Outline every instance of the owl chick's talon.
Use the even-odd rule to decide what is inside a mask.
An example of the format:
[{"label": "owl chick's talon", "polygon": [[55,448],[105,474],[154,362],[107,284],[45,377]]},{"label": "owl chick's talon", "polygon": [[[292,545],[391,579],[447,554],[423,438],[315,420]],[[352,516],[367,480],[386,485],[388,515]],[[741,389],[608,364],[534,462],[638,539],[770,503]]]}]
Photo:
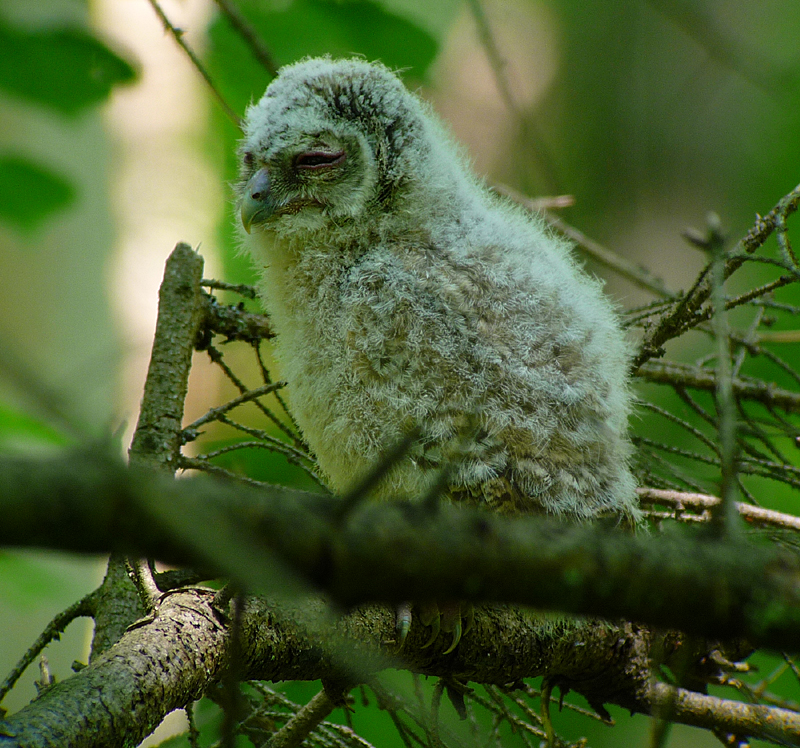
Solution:
[{"label": "owl chick's talon", "polygon": [[462,636],[462,625],[460,619],[455,623],[453,630],[453,638],[451,644],[442,654],[449,654],[456,648],[460,641]]},{"label": "owl chick's talon", "polygon": [[441,628],[441,617],[437,614],[435,618],[428,624],[431,628],[431,633],[429,638],[426,642],[422,647],[424,649],[429,647],[435,642],[439,635]]},{"label": "owl chick's talon", "polygon": [[452,634],[452,639],[450,644],[443,654],[449,654],[457,647],[463,637],[471,628],[474,621],[474,609],[471,604],[457,602],[437,603],[432,601],[415,605],[420,623],[431,628],[430,636],[422,648],[428,648],[436,642],[442,632]]}]

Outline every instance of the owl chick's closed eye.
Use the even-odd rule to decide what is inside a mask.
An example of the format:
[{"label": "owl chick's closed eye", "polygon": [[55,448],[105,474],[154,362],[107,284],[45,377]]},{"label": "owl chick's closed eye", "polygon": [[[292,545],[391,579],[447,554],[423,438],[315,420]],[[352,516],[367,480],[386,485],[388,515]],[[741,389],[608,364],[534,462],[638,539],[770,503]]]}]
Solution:
[{"label": "owl chick's closed eye", "polygon": [[261,274],[260,291],[277,333],[277,356],[284,377],[289,381],[292,410],[333,489],[345,492],[379,462],[382,455],[415,427],[420,436],[375,492],[378,498],[423,496],[445,467],[449,470],[447,497],[507,512],[541,512],[582,520],[608,515],[635,522],[639,515],[628,464],[631,448],[625,431],[630,402],[627,377],[629,352],[614,313],[597,282],[578,269],[567,246],[533,218],[494,196],[470,173],[465,160],[427,105],[405,88],[397,76],[381,64],[318,57],[284,67],[259,102],[247,111],[238,196],[245,245]]}]

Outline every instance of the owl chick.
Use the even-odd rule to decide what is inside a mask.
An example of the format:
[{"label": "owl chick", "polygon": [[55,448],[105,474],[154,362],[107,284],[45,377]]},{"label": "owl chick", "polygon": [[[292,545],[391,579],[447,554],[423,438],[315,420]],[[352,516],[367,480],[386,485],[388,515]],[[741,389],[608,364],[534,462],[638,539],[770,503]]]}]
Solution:
[{"label": "owl chick", "polygon": [[374,492],[375,498],[420,497],[446,472],[446,497],[508,513],[544,513],[583,521],[607,515],[635,523],[639,516],[629,462],[631,447],[625,431],[630,404],[627,376],[629,352],[614,312],[597,282],[579,270],[565,243],[548,232],[540,221],[495,196],[471,173],[466,160],[427,105],[405,89],[398,77],[381,64],[315,57],[283,68],[258,102],[247,110],[237,193],[245,245],[260,272],[260,292],[277,334],[276,353],[282,376],[289,381],[292,411],[332,488],[344,493],[362,479],[405,434],[418,436]]}]

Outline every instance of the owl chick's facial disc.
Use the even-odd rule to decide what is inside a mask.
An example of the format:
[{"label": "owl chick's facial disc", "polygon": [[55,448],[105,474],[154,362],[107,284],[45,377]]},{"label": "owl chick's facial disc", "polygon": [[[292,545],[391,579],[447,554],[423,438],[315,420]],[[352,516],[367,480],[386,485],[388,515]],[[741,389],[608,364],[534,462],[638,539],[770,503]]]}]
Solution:
[{"label": "owl chick's facial disc", "polygon": [[[330,60],[310,60],[285,68],[270,86],[262,99],[247,111],[245,137],[241,150],[242,178],[240,214],[245,231],[270,222],[279,223],[281,216],[305,213],[307,217],[356,218],[375,195],[376,183],[388,184],[397,168],[392,157],[414,118],[404,105],[409,96],[397,78],[384,68],[357,61],[341,61],[335,70]],[[313,220],[283,222],[287,231],[303,226],[314,228],[322,224]],[[313,84],[309,76],[316,76],[317,84]]]}]

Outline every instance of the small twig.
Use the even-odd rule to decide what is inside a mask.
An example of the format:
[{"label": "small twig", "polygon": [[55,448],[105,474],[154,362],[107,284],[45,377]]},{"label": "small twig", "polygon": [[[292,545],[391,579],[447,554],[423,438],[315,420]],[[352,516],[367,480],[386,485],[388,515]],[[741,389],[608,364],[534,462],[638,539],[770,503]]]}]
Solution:
[{"label": "small twig", "polygon": [[296,748],[308,737],[333,710],[337,706],[323,687],[306,705],[305,705],[277,732],[271,738],[269,742],[269,748]]},{"label": "small twig", "polygon": [[540,699],[541,707],[541,722],[545,729],[547,745],[547,748],[555,748],[556,744],[556,736],[550,713],[550,707],[552,691],[552,684],[550,680],[545,678],[543,682]]},{"label": "small twig", "polygon": [[[217,349],[212,346],[207,346],[206,352],[214,363],[221,368],[226,377],[237,387],[241,393],[245,393],[251,390],[236,375],[224,360],[222,355]],[[263,404],[259,399],[253,401],[256,407],[270,420],[290,437],[297,445],[298,439],[280,420],[270,409]],[[283,406],[283,402],[276,391],[275,396]],[[265,384],[273,383],[270,381]]]},{"label": "small twig", "polygon": [[717,444],[699,430],[686,421],[680,418],[676,415],[652,403],[647,402],[643,402],[639,405],[644,409],[649,410],[674,423],[689,433],[711,450],[715,454],[719,455],[719,449]]},{"label": "small twig", "polygon": [[359,482],[355,487],[342,497],[341,503],[338,513],[339,520],[343,521],[356,507],[368,498],[369,494],[398,463],[404,458],[415,441],[419,438],[420,432],[419,428],[414,428],[408,433],[401,440],[385,453],[377,463]]},{"label": "small twig", "polygon": [[262,488],[270,484],[250,478],[241,474],[231,471],[202,459],[190,458],[181,454],[177,467],[181,470],[195,470],[208,473],[229,480],[240,482],[253,487]]},{"label": "small twig", "polygon": [[491,699],[482,698],[476,690],[470,695],[470,699],[476,702],[495,715],[498,721],[498,727],[500,722],[505,721],[510,725],[513,730],[518,730],[522,733],[528,733],[540,739],[546,740],[547,736],[544,730],[533,724],[512,713],[503,701],[503,695],[498,693],[494,687],[488,685],[484,685],[484,689]]},{"label": "small twig", "polygon": [[243,678],[245,667],[243,660],[242,643],[242,620],[244,604],[244,596],[238,591],[233,597],[231,603],[232,612],[227,642],[227,666],[224,670],[220,692],[223,709],[223,720],[221,728],[223,748],[234,748],[236,742],[237,726],[243,711],[243,698],[238,684]]},{"label": "small twig", "polygon": [[52,640],[57,638],[75,618],[92,616],[94,607],[94,593],[93,591],[54,617],[20,659],[0,686],[0,703],[19,679],[27,668]]},{"label": "small twig", "polygon": [[556,169],[552,158],[533,122],[520,111],[509,86],[506,69],[507,65],[499,49],[480,0],[468,0],[468,4],[476,24],[479,39],[485,51],[502,100],[519,125],[523,143],[535,145],[530,151],[530,155],[537,163],[544,179],[551,188],[557,187],[558,182]]},{"label": "small twig", "polygon": [[[668,384],[709,391],[714,391],[717,385],[717,372],[676,362],[662,360],[660,361],[648,361],[639,368],[637,375],[648,381]],[[790,413],[800,413],[800,394],[778,387],[771,383],[736,376],[732,381],[733,393],[737,398],[759,402],[763,404],[778,407]]]},{"label": "small twig", "polygon": [[249,428],[225,418],[219,418],[220,422],[230,425],[247,433],[255,431],[258,435],[258,440],[242,441],[220,447],[207,453],[197,455],[196,459],[207,461],[225,454],[242,449],[253,448],[264,449],[282,454],[295,464],[301,465],[296,452],[282,442],[258,430]]},{"label": "small twig", "polygon": [[765,332],[760,332],[758,336],[759,342],[778,343],[787,343],[794,344],[800,342],[800,330],[791,330],[787,331]]},{"label": "small twig", "polygon": [[245,442],[229,445],[202,456],[207,459],[239,448],[248,447],[266,448],[284,455],[289,462],[300,467],[316,482],[321,486],[325,487],[324,483],[312,466],[316,464],[311,456],[302,450],[287,443],[263,430],[250,427],[232,420],[224,415],[218,415],[217,421],[249,435],[264,443]]},{"label": "small twig", "polygon": [[256,30],[242,14],[235,5],[228,0],[214,0],[220,10],[250,49],[251,53],[267,72],[273,77],[277,76],[278,66],[271,54]]},{"label": "small twig", "polygon": [[428,735],[430,740],[431,748],[442,748],[442,744],[439,732],[439,724],[441,701],[445,688],[445,684],[444,679],[439,679],[434,687],[431,701],[430,718],[430,723]]},{"label": "small twig", "polygon": [[[709,511],[720,504],[720,498],[708,494],[667,490],[644,487],[637,489],[637,494],[641,503],[647,506],[659,504],[671,507],[677,512],[681,513],[687,510],[698,511]],[[796,531],[800,532],[800,517],[795,516],[743,503],[736,503],[736,509],[745,521],[754,526],[777,528]]]},{"label": "small twig", "polygon": [[136,589],[139,596],[140,602],[145,612],[149,614],[155,610],[157,602],[161,596],[161,592],[155,582],[149,567],[143,560],[132,560],[128,559],[128,573]]},{"label": "small twig", "polygon": [[184,709],[187,718],[188,728],[188,735],[189,743],[191,748],[199,748],[199,744],[200,732],[197,727],[194,715],[194,704],[197,702],[191,701]]},{"label": "small twig", "polygon": [[[667,341],[676,337],[691,327],[701,307],[711,296],[713,285],[708,265],[699,275],[691,289],[675,303],[671,312],[664,315],[648,333],[642,342],[639,353],[634,362],[634,371],[649,359],[663,355],[663,346]],[[764,244],[775,229],[780,217],[784,219],[796,211],[800,202],[800,184],[780,200],[766,217],[758,216],[755,224],[726,257],[722,274],[725,279],[729,278],[748,258],[753,253]]]},{"label": "small twig", "polygon": [[286,382],[280,381],[249,390],[225,404],[211,409],[204,415],[183,429],[184,433],[191,433],[207,423],[215,420],[219,420],[221,416],[240,405],[260,397],[271,393],[285,386]]},{"label": "small twig", "polygon": [[240,118],[227,103],[202,63],[194,52],[183,39],[183,31],[173,25],[161,7],[157,0],[148,0],[164,27],[173,37],[177,43],[187,56],[195,68],[206,82],[213,95],[220,105],[227,116],[238,129],[242,131],[242,123]]},{"label": "small twig", "polygon": [[786,224],[786,220],[784,215],[778,215],[776,218],[776,238],[784,256],[786,262],[791,264],[795,268],[800,267],[800,264],[789,239]]},{"label": "small twig", "polygon": [[202,279],[199,284],[204,287],[219,290],[224,290],[233,292],[250,299],[257,299],[257,292],[254,286],[246,284],[234,284],[213,279]]},{"label": "small twig", "polygon": [[735,501],[737,461],[737,426],[732,381],[733,377],[728,320],[725,302],[725,240],[721,230],[719,217],[714,213],[708,215],[708,250],[712,253],[711,276],[711,304],[713,312],[712,322],[717,348],[717,382],[715,393],[718,418],[717,429],[719,438],[720,476],[720,489],[721,501],[712,512],[712,525],[720,535],[735,533],[737,526],[735,522],[736,512]]},{"label": "small twig", "polygon": [[[310,453],[310,449],[300,435],[300,429],[292,413],[284,399],[281,392],[276,391],[275,397],[291,424],[291,429],[276,417],[277,424],[286,435],[290,437],[297,448]],[[264,361],[260,343],[260,341],[252,343],[253,350],[265,385],[272,383],[272,378],[269,370]]]},{"label": "small twig", "polygon": [[617,273],[633,283],[667,299],[674,299],[675,295],[667,290],[662,280],[653,275],[647,270],[632,263],[591,239],[581,232],[558,217],[547,211],[542,211],[535,201],[505,185],[496,185],[497,191],[530,210],[541,214],[544,220],[551,226],[574,242],[594,260]]}]

